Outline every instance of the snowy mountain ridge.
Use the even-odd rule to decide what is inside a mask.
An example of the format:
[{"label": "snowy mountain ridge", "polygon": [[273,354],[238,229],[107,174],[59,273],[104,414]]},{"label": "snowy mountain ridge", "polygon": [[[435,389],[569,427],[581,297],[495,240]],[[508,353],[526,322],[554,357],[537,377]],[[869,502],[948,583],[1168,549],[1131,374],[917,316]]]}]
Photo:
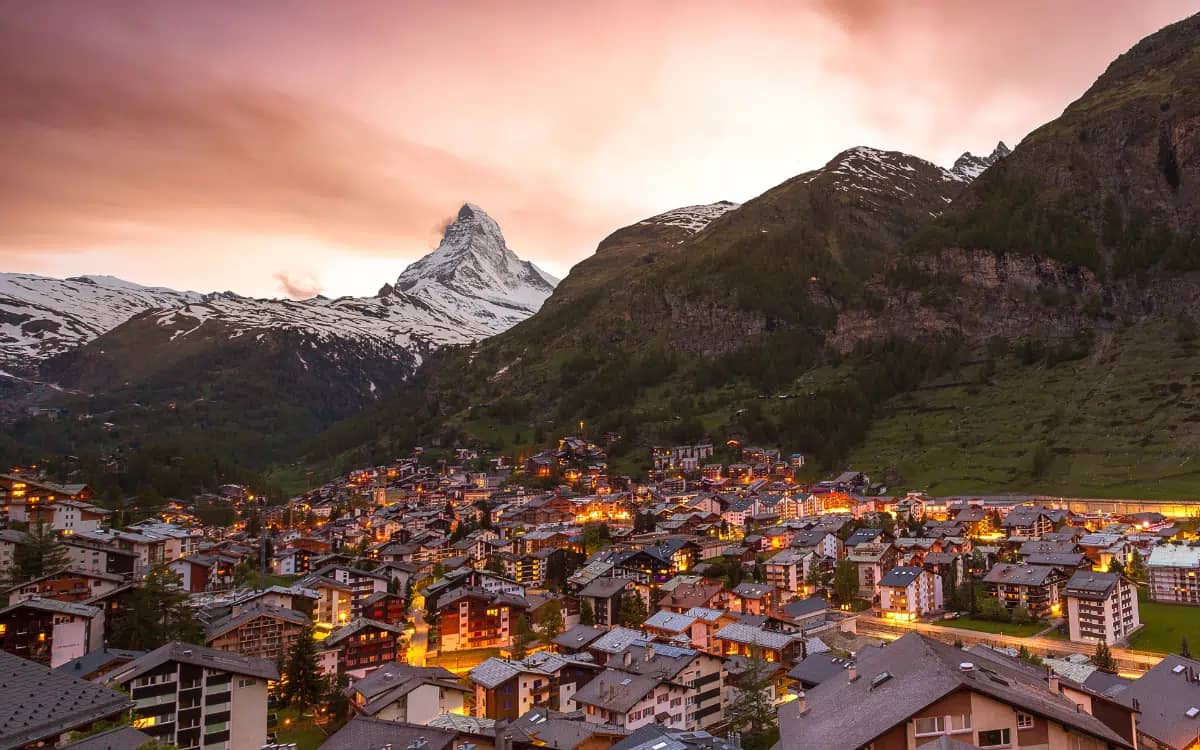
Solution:
[{"label": "snowy mountain ridge", "polygon": [[108,276],[91,276],[60,280],[28,274],[0,274],[0,366],[27,372],[48,358],[76,349],[144,314],[152,316],[165,338],[150,345],[163,346],[204,329],[206,336],[215,328],[231,340],[257,331],[286,330],[300,332],[311,345],[351,342],[394,359],[419,362],[422,352],[445,344],[464,344],[499,333],[535,313],[558,281],[509,250],[495,221],[475,205],[466,204],[449,226],[438,249],[407,267],[394,285],[385,285],[378,296],[365,298],[255,299],[228,293],[202,294],[142,286]]}]

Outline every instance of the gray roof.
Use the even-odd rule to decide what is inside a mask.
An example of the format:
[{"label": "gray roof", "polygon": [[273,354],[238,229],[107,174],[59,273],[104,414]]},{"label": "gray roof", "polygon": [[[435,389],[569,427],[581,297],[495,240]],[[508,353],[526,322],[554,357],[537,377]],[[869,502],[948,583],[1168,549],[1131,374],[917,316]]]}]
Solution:
[{"label": "gray roof", "polygon": [[622,653],[633,643],[650,641],[648,637],[639,631],[617,626],[592,642],[589,648],[608,653]]},{"label": "gray roof", "polygon": [[256,606],[245,611],[222,618],[212,623],[206,630],[206,640],[210,641],[259,617],[267,617],[280,620],[297,625],[306,626],[311,622],[309,616],[294,610],[280,607],[268,606]]},{"label": "gray roof", "polygon": [[457,735],[456,732],[428,726],[386,721],[362,716],[356,716],[337,732],[320,745],[319,750],[380,750],[388,745],[396,750],[402,750],[421,740],[425,741],[424,750],[444,750],[451,747]]},{"label": "gray roof", "polygon": [[673,632],[681,632],[691,627],[696,621],[696,617],[660,609],[644,621],[643,627],[650,627]]},{"label": "gray roof", "polygon": [[138,658],[104,676],[103,681],[109,685],[123,685],[142,674],[168,662],[176,662],[202,666],[211,669],[269,680],[279,680],[279,672],[274,662],[264,659],[246,656],[230,652],[176,641],[169,643]]},{"label": "gray roof", "polygon": [[614,725],[589,722],[582,711],[570,713],[561,713],[542,707],[532,709],[511,723],[503,732],[508,737],[532,745],[548,747],[557,750],[573,750],[596,735],[615,736],[619,737],[627,734],[627,730]]},{"label": "gray roof", "polygon": [[143,655],[148,652],[142,651],[112,648],[105,646],[63,664],[56,668],[59,671],[85,678],[98,670],[115,662],[128,662]]},{"label": "gray roof", "polygon": [[0,615],[6,614],[15,610],[22,608],[34,609],[59,614],[67,614],[80,617],[93,618],[101,614],[102,610],[98,607],[38,597],[34,597],[10,605],[0,611]]},{"label": "gray roof", "polygon": [[88,737],[66,746],[61,750],[136,750],[144,744],[151,741],[152,737],[131,726],[121,726]]},{"label": "gray roof", "polygon": [[732,641],[739,643],[775,649],[782,649],[794,640],[792,635],[766,630],[739,622],[729,624],[717,631],[715,638]]},{"label": "gray roof", "polygon": [[346,638],[367,627],[374,627],[398,636],[405,631],[394,625],[366,618],[357,618],[329,634],[323,643],[329,646],[336,645]]},{"label": "gray roof", "polygon": [[983,579],[987,583],[1023,585],[1045,585],[1052,576],[1057,573],[1057,568],[1051,566],[1033,565],[1018,565],[1007,563],[996,563]]},{"label": "gray roof", "polygon": [[1191,718],[1186,713],[1193,708],[1200,708],[1200,680],[1194,680],[1188,676],[1200,674],[1200,661],[1172,654],[1167,656],[1157,665],[1118,693],[1122,702],[1138,699],[1140,710],[1137,723],[1138,731],[1171,748],[1191,747],[1200,736],[1200,715]]},{"label": "gray roof", "polygon": [[470,689],[458,683],[455,675],[442,667],[419,667],[393,662],[384,664],[353,684],[344,691],[347,695],[360,694],[366,702],[361,707],[362,714],[373,715],[418,687],[428,684],[436,685],[442,688],[466,692]]},{"label": "gray roof", "polygon": [[1122,576],[1117,573],[1086,571],[1081,570],[1075,573],[1067,583],[1063,591],[1064,595],[1093,599],[1097,598],[1101,599],[1106,598],[1109,594],[1121,581]]},{"label": "gray roof", "polygon": [[[1042,671],[1023,666],[1019,661],[996,654],[988,656],[963,651],[911,632],[881,649],[868,650],[859,655],[858,668],[859,679],[852,682],[840,679],[828,680],[807,692],[807,712],[801,715],[796,701],[780,708],[781,741],[777,747],[784,750],[807,748],[852,748],[866,745],[948,694],[961,689],[971,690],[1099,739],[1115,747],[1128,748],[1130,744],[1090,714],[1080,711],[1072,700],[1048,689]],[[960,665],[970,661],[972,669],[965,672]]]},{"label": "gray roof", "polygon": [[563,648],[576,650],[585,648],[606,632],[603,628],[586,625],[576,625],[565,631],[553,639],[553,644]]},{"label": "gray roof", "polygon": [[132,701],[124,694],[95,683],[76,678],[60,670],[54,670],[0,650],[0,693],[5,697],[0,702],[0,750],[14,750],[115,715],[132,706]]},{"label": "gray roof", "polygon": [[660,681],[657,677],[645,676],[607,668],[575,693],[574,699],[578,704],[595,706],[602,709],[619,713],[626,713],[649,693],[653,691]]},{"label": "gray roof", "polygon": [[788,673],[788,677],[801,683],[806,689],[813,687],[845,672],[849,661],[829,654],[813,654],[798,662]]},{"label": "gray roof", "polygon": [[736,745],[727,737],[715,737],[707,732],[675,730],[652,724],[637,729],[628,737],[612,746],[611,750],[732,750],[736,747],[740,747],[740,743]]},{"label": "gray roof", "polygon": [[631,583],[631,579],[621,578],[599,578],[590,582],[577,594],[582,597],[590,597],[608,599],[622,591]]},{"label": "gray roof", "polygon": [[904,588],[914,582],[923,572],[923,568],[914,566],[899,566],[890,570],[879,580],[878,585],[880,586]]}]

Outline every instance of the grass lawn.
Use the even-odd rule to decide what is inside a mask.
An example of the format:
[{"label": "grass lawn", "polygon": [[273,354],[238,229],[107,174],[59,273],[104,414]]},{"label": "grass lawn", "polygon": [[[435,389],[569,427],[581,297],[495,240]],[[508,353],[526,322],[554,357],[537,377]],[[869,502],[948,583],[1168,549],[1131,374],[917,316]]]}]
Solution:
[{"label": "grass lawn", "polygon": [[1019,637],[1027,637],[1035,634],[1046,628],[1046,624],[1041,622],[1022,624],[1017,624],[1009,622],[1000,622],[964,617],[960,617],[956,619],[939,621],[932,624],[948,628],[953,628]]},{"label": "grass lawn", "polygon": [[1183,636],[1188,636],[1189,646],[1196,644],[1200,647],[1200,608],[1184,605],[1174,605],[1151,602],[1146,596],[1143,591],[1139,590],[1139,611],[1143,627],[1130,638],[1130,647],[1134,649],[1162,653],[1179,653]]},{"label": "grass lawn", "polygon": [[277,743],[282,744],[295,743],[298,750],[315,750],[329,737],[324,729],[316,724],[311,716],[303,716],[298,708],[278,709],[278,723],[276,727],[269,728],[268,732],[277,732]]}]

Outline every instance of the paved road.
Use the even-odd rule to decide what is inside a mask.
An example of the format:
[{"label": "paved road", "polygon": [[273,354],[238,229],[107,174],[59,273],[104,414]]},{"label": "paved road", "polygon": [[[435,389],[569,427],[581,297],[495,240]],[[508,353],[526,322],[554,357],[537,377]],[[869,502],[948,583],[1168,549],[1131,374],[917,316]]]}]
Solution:
[{"label": "paved road", "polygon": [[[1028,637],[1017,637],[922,623],[902,623],[861,615],[858,619],[858,633],[891,641],[909,631],[920,632],[948,643],[959,641],[966,645],[978,644],[1017,648],[1024,646],[1032,653],[1043,656],[1050,655],[1078,654],[1093,655],[1096,647],[1092,645],[1036,636]],[[1164,658],[1159,654],[1115,647],[1111,651],[1122,674],[1139,675],[1147,671]]]},{"label": "paved road", "polygon": [[407,656],[407,661],[409,665],[420,667],[426,666],[426,657],[428,646],[428,638],[429,626],[425,619],[423,606],[413,606],[411,613],[415,630],[410,640]]}]

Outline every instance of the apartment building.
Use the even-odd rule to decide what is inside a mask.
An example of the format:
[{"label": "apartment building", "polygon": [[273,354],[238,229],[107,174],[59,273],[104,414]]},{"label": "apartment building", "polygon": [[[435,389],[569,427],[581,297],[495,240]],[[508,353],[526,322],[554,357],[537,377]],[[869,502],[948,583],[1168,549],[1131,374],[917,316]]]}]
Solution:
[{"label": "apartment building", "polygon": [[795,593],[800,593],[806,590],[806,581],[815,556],[814,552],[793,548],[789,548],[781,551],[765,561],[764,570],[767,584],[774,586],[784,591]]},{"label": "apartment building", "polygon": [[1114,644],[1125,639],[1140,626],[1140,616],[1135,583],[1119,574],[1080,570],[1076,572],[1065,585],[1062,592],[1071,641],[1081,642]]},{"label": "apartment building", "polygon": [[339,649],[338,666],[340,672],[355,677],[365,676],[369,671],[387,663],[403,659],[405,647],[404,631],[396,625],[359,618],[332,632],[322,643],[322,649]]},{"label": "apartment building", "polygon": [[43,598],[29,598],[0,609],[0,650],[52,667],[57,667],[103,646],[104,622],[104,610],[98,607]]},{"label": "apartment building", "polygon": [[427,725],[437,717],[446,714],[465,714],[466,698],[472,691],[463,686],[454,674],[441,667],[416,667],[404,664],[390,663],[380,667],[361,679],[356,680],[345,691],[356,714],[383,720],[421,725]]},{"label": "apartment building", "polygon": [[914,621],[929,613],[942,610],[944,606],[943,598],[944,594],[941,576],[914,566],[899,566],[888,572],[879,582],[879,600],[878,609],[880,616],[889,619],[905,621]]},{"label": "apartment building", "polygon": [[1200,604],[1200,546],[1177,544],[1161,544],[1154,548],[1147,562],[1149,574],[1149,590],[1150,598],[1157,602],[1185,604]]},{"label": "apartment building", "polygon": [[566,712],[575,711],[574,694],[603,668],[594,662],[546,652],[537,652],[522,660],[488,659],[470,671],[468,677],[475,690],[474,715],[479,718],[512,721],[536,707]]},{"label": "apartment building", "polygon": [[265,605],[258,605],[213,622],[206,630],[206,644],[213,648],[240,654],[244,656],[277,661],[288,653],[292,646],[311,624],[310,618],[303,613],[290,609]]},{"label": "apartment building", "polygon": [[134,727],[181,750],[258,750],[266,743],[268,683],[280,679],[274,662],[174,641],[148,653],[105,675],[104,684],[128,691],[134,702]]},{"label": "apartment building", "polygon": [[1023,606],[1036,618],[1057,616],[1061,613],[1060,588],[1067,578],[1060,569],[1053,566],[998,563],[992,567],[983,579],[988,590],[999,599],[1002,604],[1011,610]]}]

